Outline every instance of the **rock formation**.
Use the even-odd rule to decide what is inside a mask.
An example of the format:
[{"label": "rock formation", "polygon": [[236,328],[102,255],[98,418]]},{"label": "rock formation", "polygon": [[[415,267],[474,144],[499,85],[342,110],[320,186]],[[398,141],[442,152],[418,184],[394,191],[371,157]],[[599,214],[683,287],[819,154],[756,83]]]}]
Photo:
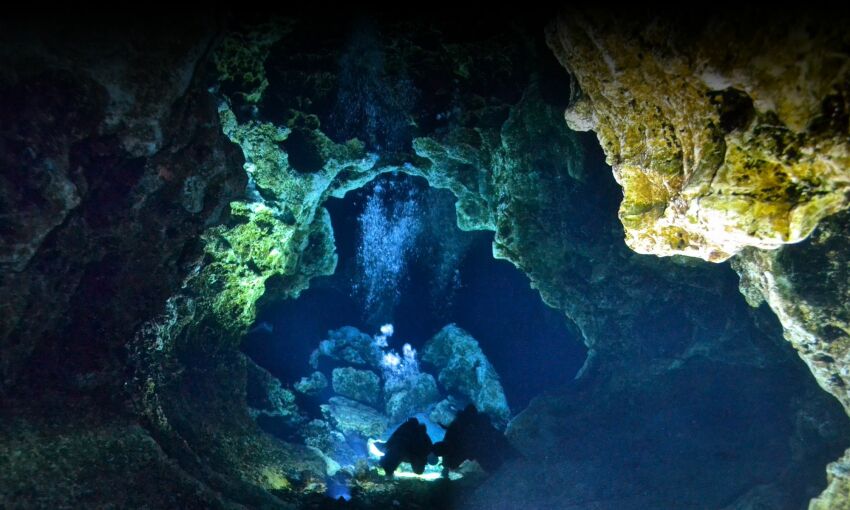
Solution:
[{"label": "rock formation", "polygon": [[426,345],[422,353],[423,360],[434,365],[438,370],[438,381],[449,390],[457,392],[471,402],[479,412],[490,415],[499,426],[506,424],[511,413],[497,373],[482,351],[477,341],[465,331],[452,324],[443,328]]},{"label": "rock formation", "polygon": [[[549,43],[571,74],[560,68],[523,19],[491,26],[478,18],[448,23],[381,20],[381,28],[307,19],[221,27],[205,18],[155,31],[114,26],[90,31],[3,30],[0,112],[1,292],[6,297],[0,324],[0,506],[291,507],[324,494],[330,467],[321,451],[349,448],[329,424],[366,411],[361,404],[336,398],[324,419],[306,421],[290,406],[294,395],[245,359],[237,348],[259,309],[271,300],[296,298],[315,277],[334,271],[334,233],[323,203],[386,172],[407,172],[455,194],[459,227],[495,231],[493,252],[525,272],[546,303],[562,311],[590,349],[576,394],[560,390],[534,403],[509,430],[514,441],[541,456],[557,445],[574,446],[548,465],[548,478],[527,464],[494,475],[469,504],[516,501],[525,490],[562,486],[577,469],[611,476],[586,476],[576,504],[597,500],[617,509],[648,490],[680,491],[675,502],[703,501],[686,476],[731,473],[704,502],[804,501],[823,485],[810,473],[846,445],[846,421],[775,339],[779,330],[765,310],[745,308],[728,267],[636,254],[625,246],[656,255],[687,254],[718,262],[732,256],[750,304],[766,300],[823,385],[846,403],[845,215],[847,184],[846,32],[811,24],[808,38],[778,23],[775,32],[750,32],[746,23],[650,24],[579,14],[563,17],[549,32]],[[745,460],[703,429],[717,399],[726,398],[737,425],[768,418],[777,426],[754,439]],[[314,442],[303,447],[265,433],[252,420],[250,408],[315,429]],[[326,344],[315,356],[379,366],[370,338],[347,332],[345,350]],[[595,129],[625,195],[619,222],[614,212],[621,195],[596,154],[592,137],[565,129],[562,112],[568,105],[571,128]],[[847,506],[846,464],[836,463],[818,509]],[[366,478],[358,481],[370,496],[392,502],[396,490]],[[646,477],[587,459],[604,449]],[[703,441],[707,446],[691,459],[659,462]],[[615,456],[624,444],[657,457]],[[728,37],[739,42],[733,53],[713,44]],[[803,239],[815,230],[809,241],[770,252],[758,251]],[[764,478],[750,478],[762,461],[770,465]],[[595,433],[581,424],[625,427]],[[810,66],[789,65],[800,53]]]},{"label": "rock formation", "polygon": [[[747,9],[733,17],[708,14],[659,17],[645,14],[630,17],[589,10],[566,10],[548,30],[548,43],[579,86],[565,115],[572,129],[595,131],[625,195],[619,210],[629,246],[639,252],[660,255],[684,254],[718,262],[739,254],[731,263],[741,277],[741,290],[753,307],[765,301],[780,319],[785,336],[808,364],[819,384],[850,410],[847,389],[848,293],[843,261],[847,259],[846,216],[848,169],[848,92],[850,88],[850,55],[841,14],[826,11],[802,13],[794,9],[765,18]],[[847,483],[846,460],[829,466],[831,486],[815,508],[844,508]]]},{"label": "rock formation", "polygon": [[806,238],[823,218],[847,207],[848,179],[847,96],[850,79],[846,32],[840,23],[830,22],[827,15],[798,17],[792,12],[760,20],[756,12],[745,11],[733,17],[696,13],[676,17],[576,11],[565,12],[549,29],[548,40],[557,57],[570,71],[580,89],[565,115],[572,129],[595,131],[625,195],[619,210],[629,247],[639,252],[660,255],[682,254],[722,262],[748,246],[770,249]]}]

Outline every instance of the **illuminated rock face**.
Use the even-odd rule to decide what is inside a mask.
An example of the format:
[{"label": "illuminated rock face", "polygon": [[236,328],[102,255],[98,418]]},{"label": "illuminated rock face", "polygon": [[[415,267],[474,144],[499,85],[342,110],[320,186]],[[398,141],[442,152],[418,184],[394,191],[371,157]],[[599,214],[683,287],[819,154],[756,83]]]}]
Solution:
[{"label": "illuminated rock face", "polygon": [[455,391],[468,398],[478,410],[489,415],[491,419],[501,427],[510,419],[510,410],[498,375],[482,351],[477,341],[465,331],[451,323],[439,331],[426,345],[423,351],[423,360],[433,364],[439,369],[438,379],[447,388]]},{"label": "illuminated rock face", "polygon": [[[845,211],[824,220],[806,242],[769,252],[749,248],[733,260],[733,266],[741,278],[741,291],[754,307],[765,300],[782,322],[785,338],[792,344],[806,363],[822,388],[836,397],[846,410],[850,411],[850,307],[850,270],[847,263],[850,246],[850,213]],[[827,471],[831,486],[812,504],[814,509],[847,508],[850,489],[850,451],[843,458],[829,465]]]},{"label": "illuminated rock face", "polygon": [[[548,30],[547,41],[563,65],[571,71],[580,88],[564,117],[573,130],[595,130],[624,194],[619,213],[628,246],[638,252],[659,255],[683,254],[717,262],[739,253],[731,262],[741,278],[741,291],[753,307],[765,301],[781,321],[786,339],[797,349],[820,385],[850,410],[848,338],[847,220],[846,207],[850,171],[847,98],[850,87],[846,30],[829,19],[781,15],[766,23],[746,14],[721,21],[686,19],[651,20],[566,11]],[[828,467],[830,487],[812,503],[812,509],[848,507],[848,454]]]},{"label": "illuminated rock face", "polygon": [[848,94],[850,90],[850,58],[846,49],[850,37],[840,24],[789,16],[766,23],[745,14],[719,22],[681,18],[654,19],[565,11],[548,30],[547,41],[563,65],[572,73],[581,90],[564,116],[572,129],[595,131],[625,195],[618,214],[625,228],[627,244],[637,252],[664,256],[679,254],[720,262],[748,246],[769,249],[804,239],[823,218],[846,207],[850,180],[850,139],[848,135]]}]

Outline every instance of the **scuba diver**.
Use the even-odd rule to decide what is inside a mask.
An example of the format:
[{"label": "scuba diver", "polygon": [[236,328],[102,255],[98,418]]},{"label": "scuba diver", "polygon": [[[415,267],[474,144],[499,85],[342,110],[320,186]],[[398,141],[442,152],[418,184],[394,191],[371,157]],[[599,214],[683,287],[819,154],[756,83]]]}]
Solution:
[{"label": "scuba diver", "polygon": [[470,404],[460,412],[446,430],[443,440],[433,444],[427,432],[426,426],[413,417],[409,419],[395,430],[386,443],[377,446],[385,455],[378,461],[388,476],[392,477],[401,462],[409,462],[416,474],[423,474],[426,464],[436,464],[436,456],[442,457],[444,476],[448,476],[449,470],[457,470],[465,460],[476,460],[485,471],[493,471],[515,452],[502,433],[493,426],[487,415],[478,412],[474,405]]},{"label": "scuba diver", "polygon": [[486,415],[478,412],[474,405],[470,404],[462,411],[456,417],[447,429],[443,440],[434,444],[433,451],[436,455],[441,456],[444,468],[443,475],[447,477],[449,470],[457,470],[465,460],[476,460],[485,471],[493,471],[515,452],[502,433],[494,427]]},{"label": "scuba diver", "polygon": [[396,429],[385,444],[377,446],[385,455],[380,459],[379,464],[390,478],[401,462],[409,462],[415,473],[422,474],[432,452],[432,442],[427,433],[426,426],[414,418],[410,418]]}]

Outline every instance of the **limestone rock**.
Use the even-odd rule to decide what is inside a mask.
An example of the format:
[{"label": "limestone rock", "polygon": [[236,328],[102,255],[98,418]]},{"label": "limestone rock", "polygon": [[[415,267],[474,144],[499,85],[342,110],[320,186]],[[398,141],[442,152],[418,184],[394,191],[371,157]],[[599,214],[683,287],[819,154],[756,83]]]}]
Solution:
[{"label": "limestone rock", "polygon": [[[850,414],[850,311],[850,273],[847,262],[850,252],[850,213],[845,211],[824,220],[807,241],[770,252],[753,249],[745,250],[731,262],[739,274],[741,291],[753,307],[765,301],[782,323],[785,339],[791,343],[808,366],[821,387],[836,397]],[[850,477],[847,458],[850,453],[845,453],[844,458],[830,464],[827,470],[829,485],[826,491],[812,502],[811,509],[846,508],[850,489]]]},{"label": "limestone rock", "polygon": [[402,421],[426,409],[440,398],[434,377],[426,373],[420,373],[395,383],[389,381],[385,382],[384,391],[386,402],[386,413],[392,423]]},{"label": "limestone rock", "polygon": [[845,453],[844,457],[832,463],[827,466],[827,473],[828,485],[825,491],[810,502],[809,510],[845,510],[850,509],[850,453]]},{"label": "limestone rock", "polygon": [[748,246],[769,249],[804,239],[823,218],[847,207],[847,193],[850,188],[850,141],[847,136],[847,99],[850,88],[850,55],[847,50],[848,36],[842,23],[787,11],[764,20],[760,11],[745,11],[733,16],[705,16],[691,24],[676,17],[629,16],[614,11],[574,8],[565,11],[548,30],[548,44],[579,84],[582,96],[567,111],[566,120],[575,129],[594,129],[625,195],[619,210],[628,245],[637,252],[661,255],[683,254],[718,262]]},{"label": "limestone rock", "polygon": [[316,371],[309,376],[302,377],[294,386],[295,390],[306,395],[314,395],[320,392],[328,386],[328,382],[326,377],[322,372]]},{"label": "limestone rock", "polygon": [[379,405],[382,401],[380,380],[377,374],[368,370],[360,370],[350,367],[335,368],[332,372],[332,385],[334,392],[340,395],[360,402],[369,405]]},{"label": "limestone rock", "polygon": [[295,395],[281,385],[279,380],[266,370],[246,359],[247,373],[247,382],[246,387],[248,407],[255,418],[261,415],[280,419],[287,425],[294,428],[306,420],[300,411],[295,401]]},{"label": "limestone rock", "polygon": [[480,412],[488,414],[494,422],[503,427],[510,417],[510,410],[497,373],[481,349],[477,341],[465,331],[454,324],[450,324],[437,333],[423,348],[422,360],[432,364],[439,370],[438,375],[439,382],[450,392],[456,392],[469,400]]},{"label": "limestone rock", "polygon": [[821,386],[837,397],[850,413],[850,303],[850,273],[847,262],[850,251],[850,213],[843,212],[822,222],[811,238],[800,244],[786,246],[779,250],[769,252],[752,249],[747,250],[733,260],[733,266],[741,278],[740,289],[754,307],[764,299],[782,322],[785,338],[792,344],[809,366]]},{"label": "limestone rock", "polygon": [[[109,342],[126,342],[138,325],[160,311],[166,299],[183,280],[197,253],[190,253],[200,231],[219,220],[223,208],[238,195],[244,185],[238,152],[221,134],[214,103],[205,89],[191,80],[214,31],[203,16],[183,27],[185,37],[176,42],[162,33],[125,32],[115,25],[100,33],[102,46],[79,34],[61,33],[9,23],[0,57],[3,69],[0,141],[3,171],[0,177],[0,210],[5,232],[0,238],[0,291],[6,296],[4,313],[0,315],[0,386],[12,383],[29,353],[44,343],[46,350],[69,350],[55,355],[67,366],[77,366],[73,353],[84,351],[69,344],[62,331],[103,344],[94,350],[106,349]],[[182,191],[189,182],[206,184],[195,188],[192,211],[182,207]],[[123,300],[145,295],[131,313]],[[88,350],[83,363],[102,365]],[[94,319],[87,306],[101,310]],[[90,364],[89,373],[101,371]]]},{"label": "limestone rock", "polygon": [[375,409],[343,397],[332,397],[327,404],[322,406],[322,411],[334,425],[335,428],[344,433],[357,433],[367,438],[373,438],[381,436],[388,426],[387,418]]},{"label": "limestone rock", "polygon": [[460,412],[463,407],[461,403],[451,396],[436,404],[429,415],[430,420],[444,427],[448,427],[454,420],[458,412]]},{"label": "limestone rock", "polygon": [[372,337],[351,326],[345,326],[336,330],[329,331],[327,339],[321,342],[318,349],[311,354],[311,363],[314,368],[318,368],[318,361],[321,356],[326,356],[333,360],[354,364],[365,365],[379,367],[382,353]]}]

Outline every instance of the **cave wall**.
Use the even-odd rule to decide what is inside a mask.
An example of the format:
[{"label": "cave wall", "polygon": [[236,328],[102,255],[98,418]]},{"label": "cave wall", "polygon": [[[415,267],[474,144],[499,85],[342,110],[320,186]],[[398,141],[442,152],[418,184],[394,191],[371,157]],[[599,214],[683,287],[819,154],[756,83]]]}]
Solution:
[{"label": "cave wall", "polygon": [[[586,9],[568,9],[548,28],[548,42],[563,65],[572,72],[580,89],[564,115],[571,128],[595,131],[624,193],[619,215],[625,229],[627,245],[639,252],[663,255],[682,254],[719,262],[737,254],[731,263],[740,276],[741,291],[754,307],[765,301],[780,320],[785,335],[809,367],[820,385],[848,408],[846,344],[847,338],[846,222],[848,163],[848,56],[844,14],[826,10],[818,13],[793,10],[767,15],[746,10],[733,17],[702,13],[656,16],[640,11],[627,16]],[[812,503],[812,508],[847,508],[846,453],[844,460],[829,465],[830,485],[826,493]]]},{"label": "cave wall", "polygon": [[574,9],[565,11],[548,30],[548,42],[557,56],[574,76],[581,90],[566,112],[566,121],[574,129],[595,131],[625,195],[619,210],[629,247],[639,252],[661,255],[681,254],[722,262],[748,245],[767,250],[806,238],[822,218],[845,208],[848,179],[847,100],[850,75],[845,26],[828,11],[814,15],[793,11],[767,14],[746,9],[732,17],[709,12],[675,12],[660,16],[638,10],[629,15],[598,9]]},{"label": "cave wall", "polygon": [[[208,93],[210,57],[220,29],[213,17],[199,16],[163,24],[125,18],[62,24],[49,20],[3,21],[0,115],[2,250],[0,289],[4,297],[0,326],[0,465],[0,506],[11,508],[73,506],[231,507],[235,501],[256,505],[284,503],[262,489],[288,488],[283,472],[311,472],[310,458],[270,439],[255,426],[244,407],[244,359],[181,361],[164,354],[143,359],[140,353],[165,353],[157,338],[138,333],[163,326],[150,318],[172,317],[184,302],[172,298],[205,259],[201,234],[230,216],[229,201],[244,195],[246,180],[241,152],[223,133],[216,100]],[[152,372],[171,392],[160,408],[150,405],[157,398]],[[184,420],[163,426],[167,409]],[[287,459],[301,459],[294,468]]]},{"label": "cave wall", "polygon": [[[115,27],[104,27],[99,39],[84,29],[35,29],[26,25],[4,31],[3,58],[3,230],[2,293],[7,297],[2,318],[2,387],[14,385],[19,372],[39,368],[25,363],[42,344],[53,343],[43,350],[68,357],[69,365],[92,364],[89,371],[95,374],[112,361],[83,345],[131,335],[145,317],[157,310],[191,263],[198,234],[220,217],[227,201],[241,192],[245,178],[232,168],[239,163],[239,153],[221,137],[213,102],[199,90],[195,69],[212,44],[213,27],[203,19],[186,27],[181,37],[174,36],[174,27],[132,36]],[[131,295],[138,300],[132,310],[126,307]],[[63,332],[72,330],[77,338],[63,338]]]},{"label": "cave wall", "polygon": [[[296,208],[294,230],[304,229],[317,213],[324,197],[343,193],[384,171],[401,171],[425,177],[432,186],[449,189],[457,198],[458,225],[462,228],[495,230],[494,255],[511,261],[526,273],[547,303],[561,310],[575,324],[591,351],[583,376],[589,387],[585,410],[552,411],[566,407],[559,396],[527,411],[526,422],[553,420],[552,429],[563,429],[572,420],[612,420],[642,398],[640,409],[655,408],[661,414],[676,416],[689,406],[710,406],[715,393],[684,389],[668,394],[661,391],[686,378],[715,377],[726,382],[761,377],[776,384],[777,373],[794,382],[785,411],[775,416],[784,423],[799,422],[787,443],[773,445],[791,465],[802,466],[828,459],[814,444],[826,437],[835,442],[842,428],[834,409],[818,414],[826,400],[775,341],[778,333],[763,310],[749,311],[744,304],[728,266],[713,266],[680,258],[663,260],[636,253],[623,244],[624,230],[613,211],[620,196],[600,161],[586,161],[588,139],[563,128],[561,111],[569,98],[552,93],[553,83],[567,83],[569,76],[538,67],[513,74],[506,72],[509,93],[492,89],[472,77],[499,72],[488,59],[477,56],[471,45],[458,44],[438,53],[408,27],[383,27],[385,40],[393,41],[380,60],[378,76],[357,85],[368,88],[355,104],[367,103],[380,92],[392,95],[400,76],[411,78],[405,90],[419,93],[417,75],[438,81],[447,68],[455,70],[449,123],[435,123],[418,109],[407,111],[411,149],[360,144],[355,160],[340,156],[314,174],[292,165],[286,140],[299,129],[298,145],[311,139],[319,155],[342,151],[330,97],[339,70],[330,41],[311,54],[312,74],[291,63],[300,59],[286,48],[298,48],[310,26],[293,25],[265,55],[267,75],[262,95],[237,91],[224,111],[234,126],[231,137],[241,145],[262,201],[274,210],[266,217],[281,222],[290,217],[281,203]],[[736,494],[718,492],[713,501],[737,500],[740,505],[812,496],[820,481],[787,479],[787,471],[748,478],[757,468],[740,463],[735,483],[717,483]],[[498,53],[527,62],[540,62],[527,44],[499,48]],[[726,454],[722,449],[700,465],[682,464],[670,470],[693,473],[718,469],[714,462]],[[765,399],[757,383],[741,390],[741,410]],[[261,123],[282,142],[259,144],[247,134]],[[701,504],[699,489],[682,487],[677,504]],[[262,300],[287,297],[287,288],[267,285]],[[317,243],[311,252],[333,259],[331,244]],[[306,200],[296,182],[320,183]],[[459,62],[478,70],[465,81]],[[390,106],[377,101],[378,118]],[[287,181],[275,181],[267,175],[289,175]],[[351,161],[345,170],[337,171],[338,161]],[[233,90],[255,90],[249,86],[229,85]],[[233,258],[234,263],[248,265],[245,256]],[[239,37],[248,41],[263,39],[257,35]],[[575,466],[559,464],[560,474]],[[545,473],[532,472],[530,479],[545,477]],[[523,423],[519,421],[517,436],[521,442]],[[651,498],[640,504],[663,504]],[[600,442],[598,448],[614,447],[610,443]],[[552,440],[561,444],[568,440],[560,436]],[[427,98],[438,105],[445,98]],[[552,490],[551,499],[565,493]],[[277,276],[265,280],[274,285]]]},{"label": "cave wall", "polygon": [[[848,211],[843,211],[823,220],[809,238],[800,244],[786,246],[773,252],[748,248],[733,260],[733,266],[740,276],[740,288],[749,303],[755,307],[766,301],[779,318],[783,327],[785,337],[799,353],[822,388],[837,398],[847,411],[850,407],[848,392],[848,321],[850,297],[850,280],[847,273],[848,241]],[[811,509],[847,508],[848,474],[850,454],[845,453],[844,457],[826,467],[831,484],[826,492],[812,503]]]},{"label": "cave wall", "polygon": [[[343,21],[282,21],[223,29],[202,17],[195,26],[164,27],[161,33],[135,27],[76,32],[4,31],[1,111],[4,172],[0,177],[4,211],[1,290],[10,297],[0,327],[3,414],[0,459],[5,466],[0,483],[6,501],[48,505],[95,505],[116,500],[95,477],[106,472],[128,498],[123,505],[232,507],[236,505],[286,507],[303,495],[324,492],[324,465],[312,451],[263,435],[248,415],[245,391],[248,363],[236,348],[264,301],[297,297],[314,276],[331,273],[337,264],[325,199],[361,186],[380,173],[398,171],[418,175],[456,195],[459,227],[495,231],[494,253],[523,269],[548,304],[564,311],[591,350],[582,378],[596,392],[553,422],[576,419],[584,412],[606,420],[626,409],[590,406],[617,391],[659,402],[653,388],[702,363],[734,373],[787,373],[791,362],[759,325],[758,312],[736,307],[728,318],[718,304],[738,295],[727,268],[637,254],[622,243],[624,231],[613,211],[620,193],[591,155],[588,138],[564,128],[562,112],[570,100],[569,75],[546,59],[548,51],[524,25],[490,28],[485,20],[467,20],[442,32],[429,25],[397,20],[353,31]],[[806,189],[817,197],[812,218],[836,208],[839,184],[825,181]],[[809,424],[818,398],[801,386],[802,399],[788,412]],[[557,397],[526,414],[527,421],[550,419]],[[804,450],[819,440],[806,424],[795,447]],[[352,127],[373,121],[378,137]],[[753,288],[769,294],[772,283],[754,279]],[[801,227],[782,240],[808,233]],[[801,454],[798,466],[812,460]]]}]

